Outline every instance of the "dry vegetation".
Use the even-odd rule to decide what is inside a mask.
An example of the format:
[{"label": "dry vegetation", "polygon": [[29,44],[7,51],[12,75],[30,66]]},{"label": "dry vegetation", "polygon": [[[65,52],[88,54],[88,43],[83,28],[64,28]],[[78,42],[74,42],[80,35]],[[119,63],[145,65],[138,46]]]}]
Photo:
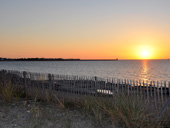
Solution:
[{"label": "dry vegetation", "polygon": [[[170,125],[169,123],[163,124],[159,123],[159,121],[155,123],[155,119],[153,115],[149,115],[148,110],[149,112],[149,107],[147,102],[142,101],[142,99],[136,97],[128,96],[125,94],[118,95],[112,98],[107,98],[88,96],[84,97],[84,98],[68,100],[60,97],[60,98],[56,95],[47,91],[44,94],[45,98],[37,97],[38,93],[30,97],[30,95],[25,95],[24,91],[13,87],[11,83],[4,85],[0,84],[0,96],[3,103],[1,107],[10,106],[14,104],[16,109],[21,109],[19,105],[22,101],[22,105],[27,107],[25,114],[31,113],[32,117],[36,121],[31,121],[25,124],[20,125],[22,126],[33,127],[63,127],[67,128],[76,127],[75,123],[70,116],[65,113],[71,112],[75,113],[71,116],[76,116],[75,112],[81,113],[78,118],[81,119],[80,121],[86,124],[81,127],[103,127],[101,128],[110,127],[135,128],[166,127]],[[60,124],[56,125],[56,118],[57,114],[61,115]],[[0,114],[4,112],[2,110],[0,110]],[[86,125],[87,122],[92,125]],[[46,121],[42,122],[43,118]],[[48,107],[52,105],[54,107]],[[53,123],[49,125],[49,122]],[[29,117],[24,117],[27,118]]]}]

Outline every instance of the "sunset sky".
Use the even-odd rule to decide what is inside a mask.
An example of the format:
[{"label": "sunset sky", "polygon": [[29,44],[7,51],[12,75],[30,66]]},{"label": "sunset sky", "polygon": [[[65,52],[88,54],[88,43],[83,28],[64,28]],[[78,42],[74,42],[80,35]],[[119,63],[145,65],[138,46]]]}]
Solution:
[{"label": "sunset sky", "polygon": [[25,57],[23,58],[32,57],[57,58],[69,58],[92,59],[112,59],[116,58],[123,59],[166,59],[170,58],[170,0],[0,0],[0,57],[18,58]]}]

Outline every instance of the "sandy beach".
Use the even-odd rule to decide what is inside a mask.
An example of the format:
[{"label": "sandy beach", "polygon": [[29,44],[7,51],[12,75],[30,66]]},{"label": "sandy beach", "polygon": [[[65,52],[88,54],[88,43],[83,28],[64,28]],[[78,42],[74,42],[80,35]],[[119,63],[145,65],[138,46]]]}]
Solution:
[{"label": "sandy beach", "polygon": [[70,109],[64,110],[60,108],[56,105],[51,103],[47,104],[46,102],[40,101],[35,102],[34,100],[28,100],[24,99],[17,101],[16,102],[16,98],[12,103],[8,104],[5,100],[0,98],[0,128],[98,128],[102,127],[106,128],[106,127],[110,128],[114,128],[114,126],[109,125],[111,126],[102,125],[97,122],[94,117],[90,116],[88,116],[82,112],[78,110],[72,110]]}]

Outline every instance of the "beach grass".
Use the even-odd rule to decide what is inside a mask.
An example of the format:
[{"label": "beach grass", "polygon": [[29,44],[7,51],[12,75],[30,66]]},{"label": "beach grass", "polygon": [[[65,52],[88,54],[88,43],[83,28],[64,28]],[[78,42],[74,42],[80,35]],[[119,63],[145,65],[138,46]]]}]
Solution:
[{"label": "beach grass", "polygon": [[[58,97],[55,93],[45,92],[44,96],[46,97],[44,98],[38,97],[38,99],[37,98],[38,94],[38,90],[36,90],[36,94],[33,95],[36,95],[32,97],[30,96],[26,98],[31,98],[34,100],[34,104],[32,108],[33,115],[37,118],[41,112],[39,108],[36,104],[37,100],[43,100],[44,101],[48,104],[52,103],[57,105],[56,106],[64,111],[68,109],[71,110],[77,110],[84,113],[87,116],[92,116],[95,122],[96,122],[102,127],[103,127],[108,124],[110,125],[115,124],[113,125],[117,127],[132,128],[142,128],[161,127],[165,125],[157,122],[153,122],[155,121],[155,119],[154,115],[150,115],[148,111],[149,111],[149,104],[146,99],[146,101],[145,101],[139,97],[130,96],[125,93],[118,94],[112,97],[106,98],[100,96],[94,97],[96,96],[86,96],[79,98],[68,99],[63,97]],[[1,94],[3,99],[4,99],[9,103],[13,102],[13,97],[22,99],[23,97],[23,90],[16,89],[10,82],[4,85],[0,84],[0,94]],[[66,124],[71,127],[71,124],[69,120],[67,120]],[[166,127],[170,125],[167,121]]]},{"label": "beach grass", "polygon": [[9,103],[11,102],[13,97],[14,97],[15,93],[15,90],[11,83],[10,82],[4,85],[1,84],[0,88],[0,92],[3,98]]}]

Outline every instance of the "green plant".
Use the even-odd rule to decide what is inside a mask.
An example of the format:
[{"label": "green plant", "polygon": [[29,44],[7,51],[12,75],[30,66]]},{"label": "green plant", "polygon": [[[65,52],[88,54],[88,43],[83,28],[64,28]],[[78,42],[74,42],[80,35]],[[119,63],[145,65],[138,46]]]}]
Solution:
[{"label": "green plant", "polygon": [[111,117],[112,121],[118,120],[119,125],[120,125],[123,127],[134,128],[143,127],[147,127],[151,125],[152,124],[147,121],[147,116],[148,118],[149,114],[147,114],[148,108],[148,103],[143,100],[139,98],[133,96],[129,96],[125,94],[119,94],[113,98],[113,102],[109,102],[101,103],[99,104],[110,117]]},{"label": "green plant", "polygon": [[92,106],[93,106],[91,101],[93,101],[89,99],[89,97],[86,98],[82,99],[81,103],[82,107],[85,111],[87,115],[91,114],[92,110]]},{"label": "green plant", "polygon": [[58,95],[53,94],[53,95],[55,99],[58,103],[58,107],[64,110],[66,109],[64,103],[64,98],[62,99],[60,99],[56,96]]},{"label": "green plant", "polygon": [[37,101],[37,98],[35,96],[34,103],[32,109],[32,110],[34,117],[38,118],[40,115],[40,111],[39,106],[36,105]]},{"label": "green plant", "polygon": [[82,99],[81,98],[80,104],[81,102],[81,107],[85,109],[84,110],[87,116],[91,116],[95,118],[93,118],[96,124],[96,121],[100,126],[102,125],[103,117],[104,114],[102,109],[97,103],[97,101],[98,103],[97,98],[89,96],[86,97]]},{"label": "green plant", "polygon": [[81,104],[79,100],[72,99],[66,100],[65,98],[64,103],[65,108],[72,109],[81,109],[82,108]]},{"label": "green plant", "polygon": [[51,98],[51,96],[49,91],[45,91],[45,98],[48,104],[49,102],[50,104]]},{"label": "green plant", "polygon": [[14,96],[18,102],[20,100],[18,99],[26,98],[26,94],[25,91],[17,87],[15,87]]},{"label": "green plant", "polygon": [[9,103],[11,102],[13,97],[15,94],[15,90],[11,83],[10,82],[0,87],[1,93],[3,98]]},{"label": "green plant", "polygon": [[3,85],[1,81],[0,84],[0,96],[2,92],[1,90]]},{"label": "green plant", "polygon": [[102,123],[103,116],[103,112],[101,108],[99,107],[101,106],[96,105],[92,108],[92,112],[96,121],[101,125]]}]

